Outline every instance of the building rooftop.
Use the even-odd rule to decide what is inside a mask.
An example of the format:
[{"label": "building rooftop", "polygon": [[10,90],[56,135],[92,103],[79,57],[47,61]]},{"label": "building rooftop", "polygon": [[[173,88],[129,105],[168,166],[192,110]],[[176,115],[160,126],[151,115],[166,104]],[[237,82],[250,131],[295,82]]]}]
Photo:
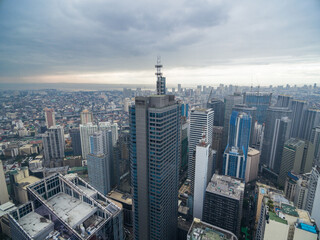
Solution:
[{"label": "building rooftop", "polygon": [[13,203],[9,201],[10,202],[3,203],[5,204],[0,205],[0,216],[1,218],[4,214],[5,215],[14,210],[17,209],[15,205],[14,203],[13,205]]},{"label": "building rooftop", "polygon": [[26,190],[27,186],[34,183],[38,182],[40,179],[36,177],[32,176],[28,176],[30,177],[23,178],[17,181],[18,184],[21,185],[24,190]]},{"label": "building rooftop", "polygon": [[209,224],[201,221],[200,220],[195,218],[189,230],[188,235],[188,240],[237,240],[237,238],[234,234],[229,231],[223,229]]},{"label": "building rooftop", "polygon": [[56,214],[66,222],[73,228],[82,223],[96,212],[97,208],[84,202],[82,202],[76,198],[74,198],[64,193],[59,193],[48,201],[47,202],[50,207],[54,210]]},{"label": "building rooftop", "polygon": [[257,150],[249,147],[248,150],[248,154],[246,155],[251,156],[255,155],[260,154],[260,151]]},{"label": "building rooftop", "polygon": [[18,220],[19,223],[28,234],[33,238],[37,237],[37,235],[41,233],[47,229],[52,228],[53,231],[54,223],[48,219],[43,217],[37,213],[35,212],[31,212],[26,215]]},{"label": "building rooftop", "polygon": [[286,204],[283,203],[281,206],[281,211],[282,209],[283,213],[296,217],[299,217],[299,214],[297,212],[295,207],[290,205]]},{"label": "building rooftop", "polygon": [[288,224],[287,220],[284,219],[280,217],[275,213],[273,212],[269,212],[269,216],[270,220],[274,221],[284,224],[288,225],[286,224]]},{"label": "building rooftop", "polygon": [[86,194],[91,197],[95,195],[96,195],[96,191],[92,190],[91,189],[81,185],[77,185],[78,187],[79,188]]},{"label": "building rooftop", "polygon": [[244,183],[241,182],[241,180],[228,176],[214,174],[212,177],[211,181],[208,185],[206,191],[212,193],[221,195],[229,198],[233,198],[239,201],[244,191]]},{"label": "building rooftop", "polygon": [[126,203],[124,204],[132,205],[132,197],[130,195],[126,194],[116,191],[111,191],[108,195],[108,197],[112,199],[121,203]]}]

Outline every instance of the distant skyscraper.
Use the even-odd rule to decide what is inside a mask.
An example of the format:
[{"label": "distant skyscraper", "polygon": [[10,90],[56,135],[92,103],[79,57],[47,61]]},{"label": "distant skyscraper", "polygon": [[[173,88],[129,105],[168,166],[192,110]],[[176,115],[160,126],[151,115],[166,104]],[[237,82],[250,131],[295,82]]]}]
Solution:
[{"label": "distant skyscraper", "polygon": [[188,103],[184,103],[182,104],[181,105],[181,116],[183,116],[187,118],[188,118],[189,106],[189,104]]},{"label": "distant skyscraper", "polygon": [[80,120],[82,125],[83,124],[92,123],[93,121],[93,115],[91,111],[90,113],[90,111],[86,109],[82,111],[80,115]]},{"label": "distant skyscraper", "polygon": [[212,151],[209,144],[205,142],[205,138],[204,137],[196,147],[195,166],[194,189],[193,215],[193,217],[197,218],[202,219],[203,208],[204,200],[205,193],[209,178],[211,179],[213,172]]},{"label": "distant skyscraper", "polygon": [[268,163],[268,167],[278,174],[280,170],[281,162],[282,158],[282,154],[285,142],[289,139],[289,137],[291,126],[291,120],[287,117],[283,117],[280,119],[276,119],[275,122],[273,136],[271,148],[270,157]]},{"label": "distant skyscraper", "polygon": [[104,154],[105,151],[104,146],[104,139],[103,132],[99,131],[90,136],[90,152],[87,156],[88,173],[90,184],[94,187],[100,192],[105,195],[111,190],[110,185],[110,181],[111,174],[110,169],[109,156]]},{"label": "distant skyscraper", "polygon": [[48,129],[52,126],[55,126],[56,124],[55,118],[55,114],[54,109],[45,108],[44,110],[45,114],[46,126]]},{"label": "distant skyscraper", "polygon": [[293,138],[291,138],[285,143],[282,155],[280,170],[278,178],[278,184],[283,187],[284,187],[286,178],[288,173],[292,170],[295,174],[300,172],[301,164],[303,156],[305,142],[301,140]]},{"label": "distant skyscraper", "polygon": [[113,123],[114,124],[111,124],[112,140],[112,146],[115,147],[117,143],[119,135],[118,137],[118,125],[117,123]]},{"label": "distant skyscraper", "polygon": [[276,105],[278,107],[287,107],[287,108],[291,107],[292,96],[286,95],[278,95],[278,97]]},{"label": "distant skyscraper", "polygon": [[311,139],[311,141],[314,145],[315,149],[314,153],[314,157],[316,161],[316,164],[319,165],[320,155],[320,126],[317,127],[312,130]]},{"label": "distant skyscraper", "polygon": [[214,98],[213,98],[209,100],[207,104],[207,108],[211,108],[214,112],[214,126],[223,126],[224,122],[224,110],[225,112],[224,106],[224,102],[218,99]]},{"label": "distant skyscraper", "polygon": [[251,123],[251,127],[250,140],[249,145],[252,146],[253,139],[254,135],[255,125],[257,121],[257,115],[256,117],[257,112],[257,108],[255,107],[249,107],[245,104],[237,104],[231,109],[234,111],[240,112],[244,112],[251,116],[252,120]]},{"label": "distant skyscraper", "polygon": [[227,145],[229,129],[230,118],[232,113],[232,108],[237,104],[242,104],[243,102],[243,98],[241,94],[239,93],[234,93],[233,95],[229,95],[224,98],[225,109],[224,116],[224,126],[223,143],[222,148],[225,149]]},{"label": "distant skyscraper", "polygon": [[[261,158],[261,164],[264,164],[270,168],[272,167],[272,164],[270,160],[271,158],[271,150],[275,139],[278,139],[273,136],[278,136],[280,124],[279,119],[281,120],[282,117],[288,117],[290,120],[292,111],[287,108],[277,107],[269,107],[267,111],[267,118],[264,131],[262,147]],[[273,152],[275,153],[275,149]]]},{"label": "distant skyscraper", "polygon": [[292,121],[292,125],[291,130],[290,137],[293,138],[301,137],[302,129],[304,124],[303,122],[303,118],[304,114],[307,109],[307,103],[306,101],[296,100],[292,100],[290,108],[292,111],[292,118],[291,116]]},{"label": "distant skyscraper", "polygon": [[215,167],[220,173],[222,169],[222,157],[224,150],[225,149],[222,149],[223,130],[223,127],[221,126],[213,126],[212,141],[212,149],[216,150],[216,158]]},{"label": "distant skyscraper", "polygon": [[157,72],[155,73],[157,77],[157,84],[156,82],[157,90],[157,95],[165,95],[166,93],[166,78],[162,76],[161,68],[163,67],[163,66],[160,61],[160,58],[158,58],[157,63],[155,66],[157,70]]},{"label": "distant skyscraper", "polygon": [[303,119],[303,121],[301,134],[300,138],[301,137],[302,139],[309,140],[310,142],[311,138],[312,129],[320,125],[320,110],[318,109],[308,109],[305,113]]},{"label": "distant skyscraper", "polygon": [[245,182],[250,182],[257,179],[258,175],[260,158],[260,152],[257,150],[252,148],[248,148],[247,160],[246,165]]},{"label": "distant skyscraper", "polygon": [[52,126],[47,130],[45,134],[42,135],[43,146],[44,152],[44,165],[47,167],[53,167],[62,166],[62,162],[64,158],[65,154],[64,153],[65,146],[64,135],[64,131],[63,127],[59,126]]},{"label": "distant skyscraper", "polygon": [[245,178],[246,164],[248,150],[250,138],[251,119],[250,115],[244,113],[240,113],[233,111],[230,119],[229,132],[228,144],[226,148],[224,153],[224,157],[222,174],[244,179]]},{"label": "distant skyscraper", "polygon": [[177,226],[179,173],[180,151],[180,147],[181,111],[180,106],[174,99],[174,95],[139,97],[135,97],[135,105],[130,110],[130,121],[131,143],[130,151],[133,198],[134,218],[134,233],[135,239],[147,239],[158,240],[175,239]]},{"label": "distant skyscraper", "polygon": [[191,192],[193,193],[194,180],[195,168],[195,152],[196,146],[202,138],[204,132],[205,134],[206,142],[210,144],[211,146],[212,142],[212,132],[213,126],[214,112],[210,109],[206,109],[196,108],[191,110],[190,119],[190,124],[189,145],[189,149],[188,172],[188,177],[191,181]]},{"label": "distant skyscraper", "polygon": [[80,127],[81,146],[82,152],[82,157],[83,159],[87,159],[87,155],[89,154],[90,150],[90,144],[89,137],[95,133],[98,129],[97,125],[93,125],[92,123],[87,123],[89,124],[81,124]]},{"label": "distant skyscraper", "polygon": [[131,104],[131,99],[127,98],[125,98],[124,101],[124,111],[128,113],[129,111],[129,107]]},{"label": "distant skyscraper", "polygon": [[232,232],[239,237],[240,231],[240,225],[242,217],[242,212],[244,189],[244,183],[237,179],[231,177],[214,174],[206,189],[202,220],[207,223],[217,226]]},{"label": "distant skyscraper", "polygon": [[299,174],[309,173],[312,169],[314,158],[314,154],[315,148],[313,143],[309,141],[305,140],[304,142],[305,142],[304,150],[301,165]]},{"label": "distant skyscraper", "polygon": [[0,197],[0,205],[1,205],[9,201],[8,189],[7,188],[4,172],[2,162],[0,159],[0,194],[1,192]]},{"label": "distant skyscraper", "polygon": [[178,84],[178,93],[181,93],[182,89],[181,88],[181,84]]},{"label": "distant skyscraper", "polygon": [[81,148],[81,144],[80,129],[78,128],[72,128],[71,130],[70,128],[69,134],[70,132],[70,136],[72,140],[73,155],[76,156],[78,156],[82,154]]},{"label": "distant skyscraper", "polygon": [[266,115],[268,107],[269,107],[271,103],[272,93],[252,92],[246,92],[244,95],[244,102],[247,106],[252,107],[256,107],[257,109],[257,115],[256,113],[258,123],[262,125],[265,121],[266,122],[267,115]]}]

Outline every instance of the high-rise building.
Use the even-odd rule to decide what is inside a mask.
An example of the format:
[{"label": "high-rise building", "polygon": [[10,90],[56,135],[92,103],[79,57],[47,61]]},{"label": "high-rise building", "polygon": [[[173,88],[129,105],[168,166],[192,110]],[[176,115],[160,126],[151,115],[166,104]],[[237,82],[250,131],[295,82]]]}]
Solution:
[{"label": "high-rise building", "polygon": [[80,129],[78,128],[73,128],[69,130],[70,135],[72,142],[73,154],[74,156],[78,156],[82,154],[81,148],[81,144]]},{"label": "high-rise building", "polygon": [[260,158],[260,152],[257,150],[252,148],[248,148],[247,160],[246,164],[245,181],[247,183],[257,179],[258,175]]},{"label": "high-rise building", "polygon": [[131,100],[130,98],[125,98],[124,101],[124,111],[128,113],[129,111],[129,106],[130,106],[132,101]]},{"label": "high-rise building", "polygon": [[54,109],[45,108],[44,110],[46,123],[46,127],[49,129],[51,127],[56,125],[55,116],[55,114]]},{"label": "high-rise building", "polygon": [[189,104],[187,103],[182,103],[181,106],[181,116],[183,116],[187,118],[188,118],[189,106]]},{"label": "high-rise building", "polygon": [[[292,111],[287,108],[277,107],[269,107],[267,111],[267,119],[265,123],[265,127],[263,137],[262,149],[261,154],[261,164],[263,164],[270,168],[272,167],[272,162],[270,161],[271,157],[271,150],[273,145],[275,146],[273,151],[275,154],[276,146],[274,144],[276,140],[279,135],[279,129],[282,117],[288,117],[290,120]],[[285,130],[289,128],[284,125],[283,125]],[[278,120],[276,119],[280,119],[280,121]]]},{"label": "high-rise building", "polygon": [[313,207],[314,206],[316,190],[317,190],[317,186],[320,185],[320,168],[319,166],[315,166],[314,168],[313,166],[311,173],[308,183],[308,191],[306,203],[305,208],[311,215]]},{"label": "high-rise building", "polygon": [[207,143],[211,145],[212,143],[212,133],[214,117],[214,112],[210,109],[195,108],[191,110],[190,119],[190,125],[189,144],[189,148],[188,171],[188,177],[191,181],[191,193],[193,194],[195,167],[195,150],[196,146],[202,138],[203,134],[205,135],[206,141]]},{"label": "high-rise building", "polygon": [[311,217],[315,220],[317,227],[320,228],[320,196],[320,185],[319,180],[314,194],[314,196],[313,205],[311,213]]},{"label": "high-rise building", "polygon": [[92,111],[91,113],[88,109],[84,109],[80,114],[80,121],[82,125],[90,123],[94,122],[93,121],[93,116]]},{"label": "high-rise building", "polygon": [[253,142],[255,127],[256,122],[257,124],[257,119],[256,115],[257,109],[256,107],[248,107],[247,105],[243,104],[237,104],[231,109],[234,111],[240,112],[244,112],[251,116],[252,120],[251,123],[251,127],[250,140],[249,145],[252,146]]},{"label": "high-rise building", "polygon": [[181,111],[179,103],[175,101],[174,95],[159,95],[161,96],[139,97],[135,97],[135,106],[130,108],[130,121],[131,143],[130,151],[133,200],[134,218],[134,235],[135,239],[159,239],[163,240],[176,238],[178,202],[179,169],[180,157]]},{"label": "high-rise building", "polygon": [[280,119],[276,119],[275,122],[274,126],[273,137],[271,147],[270,158],[269,158],[267,166],[271,169],[276,173],[278,174],[280,170],[283,148],[285,143],[289,138],[290,131],[291,125],[291,120],[287,117],[283,117]]},{"label": "high-rise building", "polygon": [[43,146],[44,152],[44,165],[47,167],[55,167],[62,166],[62,162],[64,158],[65,154],[64,152],[65,146],[64,135],[64,131],[63,127],[59,126],[52,126],[47,130],[45,134],[42,135]]},{"label": "high-rise building", "polygon": [[301,132],[304,124],[303,122],[303,118],[304,114],[307,109],[307,103],[306,101],[298,100],[292,100],[290,108],[292,111],[292,118],[291,116],[292,121],[292,125],[291,130],[290,137],[293,138],[301,137]]},{"label": "high-rise building", "polygon": [[195,164],[194,188],[193,217],[197,218],[202,219],[203,209],[204,198],[207,185],[213,174],[213,166],[212,151],[209,144],[205,142],[204,137],[196,147]]},{"label": "high-rise building", "polygon": [[320,126],[316,127],[312,130],[311,138],[311,141],[313,144],[315,148],[314,152],[314,156],[316,163],[316,165],[319,165],[320,157]]},{"label": "high-rise building", "polygon": [[282,158],[281,163],[278,179],[278,183],[279,185],[284,187],[286,178],[288,173],[292,170],[295,173],[299,173],[300,171],[303,155],[304,150],[305,142],[299,139],[291,138],[285,142],[282,154]]},{"label": "high-rise building", "polygon": [[0,205],[1,205],[9,201],[8,189],[7,188],[4,172],[2,162],[0,159],[0,194],[1,192],[0,197]]},{"label": "high-rise building", "polygon": [[118,125],[117,123],[113,123],[111,124],[112,140],[112,146],[115,147],[117,143],[119,135],[118,137]]},{"label": "high-rise building", "polygon": [[181,90],[181,84],[178,84],[178,93],[181,93],[182,88]]},{"label": "high-rise building", "polygon": [[223,127],[221,126],[213,126],[212,141],[212,149],[216,151],[216,159],[215,163],[216,171],[217,169],[220,173],[222,170],[222,162],[223,164],[222,158],[224,149],[222,149],[223,131]]},{"label": "high-rise building", "polygon": [[223,158],[223,165],[222,174],[244,179],[245,179],[246,165],[247,156],[250,138],[251,116],[245,113],[240,113],[233,111],[230,119],[229,132],[228,144],[225,150]]},{"label": "high-rise building", "polygon": [[188,131],[189,123],[185,122],[186,123],[182,123],[181,136],[181,154],[180,171],[182,172],[186,171],[186,170],[188,166]]},{"label": "high-rise building", "polygon": [[256,113],[257,120],[259,124],[262,124],[266,122],[267,115],[266,115],[268,107],[269,107],[271,103],[272,93],[254,92],[246,92],[244,95],[244,104],[245,104],[249,107],[255,107],[257,108]]},{"label": "high-rise building", "polygon": [[287,107],[287,108],[291,107],[292,97],[293,96],[285,95],[279,94],[281,95],[278,95],[276,106],[279,107]]},{"label": "high-rise building", "polygon": [[306,110],[304,115],[303,120],[302,128],[300,138],[310,141],[311,139],[312,129],[320,125],[320,110],[318,109],[310,109]]},{"label": "high-rise building", "polygon": [[105,195],[109,193],[111,189],[110,184],[111,180],[110,179],[111,173],[110,168],[109,157],[105,152],[104,139],[103,132],[99,131],[90,136],[90,152],[87,156],[88,173],[90,184],[94,187],[100,192]]},{"label": "high-rise building", "polygon": [[206,189],[202,220],[205,222],[232,232],[239,237],[240,231],[240,225],[242,216],[242,212],[244,189],[244,183],[237,179],[227,176],[220,175],[214,174]]},{"label": "high-rise building", "polygon": [[301,164],[300,171],[299,173],[302,174],[310,172],[312,169],[314,158],[314,154],[315,148],[313,143],[309,141],[306,140],[305,143],[303,155]]},{"label": "high-rise building", "polygon": [[214,126],[223,126],[224,122],[224,110],[225,112],[224,106],[224,102],[219,99],[213,98],[212,98],[207,102],[207,106],[208,110],[210,107],[214,112]]},{"label": "high-rise building", "polygon": [[223,142],[222,149],[224,150],[226,148],[228,139],[229,127],[230,119],[232,112],[233,107],[237,104],[242,104],[243,102],[243,96],[239,93],[234,93],[233,95],[229,95],[224,98],[225,111],[224,112],[224,127],[223,131],[224,131],[223,138]]},{"label": "high-rise building", "polygon": [[89,137],[95,133],[97,130],[98,132],[98,126],[91,123],[86,123],[88,124],[80,124],[80,133],[81,141],[82,157],[83,159],[87,159],[87,155],[89,154],[90,150],[90,144]]}]

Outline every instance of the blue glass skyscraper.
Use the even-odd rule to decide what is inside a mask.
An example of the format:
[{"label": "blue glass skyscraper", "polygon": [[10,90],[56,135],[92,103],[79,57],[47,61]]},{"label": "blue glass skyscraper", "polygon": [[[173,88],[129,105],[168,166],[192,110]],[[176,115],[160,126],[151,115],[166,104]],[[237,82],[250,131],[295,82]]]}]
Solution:
[{"label": "blue glass skyscraper", "polygon": [[233,111],[231,115],[229,127],[228,145],[227,146],[224,153],[223,165],[222,174],[244,179],[245,177],[246,162],[249,143],[250,139],[250,135],[251,123],[252,119],[251,116],[246,113],[242,112]]},{"label": "blue glass skyscraper", "polygon": [[256,107],[257,109],[257,113],[256,115],[258,123],[261,124],[265,123],[267,115],[266,115],[268,107],[269,107],[271,103],[272,93],[252,92],[246,92],[244,95],[244,103],[249,107]]}]

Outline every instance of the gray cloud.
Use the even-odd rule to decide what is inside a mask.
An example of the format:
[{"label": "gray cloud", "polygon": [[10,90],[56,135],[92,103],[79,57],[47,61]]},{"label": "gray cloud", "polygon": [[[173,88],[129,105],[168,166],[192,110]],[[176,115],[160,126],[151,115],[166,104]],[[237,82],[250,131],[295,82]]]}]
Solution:
[{"label": "gray cloud", "polygon": [[290,62],[312,56],[313,61],[320,61],[320,3],[316,0],[304,1],[294,0],[289,2],[273,0],[267,1],[254,1],[246,0],[240,1],[180,0],[174,1],[166,0],[162,1],[94,0],[86,1],[66,0],[31,0],[27,1],[8,0],[0,2],[0,77],[17,77],[52,74],[77,73],[92,71],[121,71],[150,69],[159,53],[166,60],[164,64],[170,67],[191,67],[208,66],[216,64],[235,64],[247,61],[247,64],[267,64],[277,62]]}]

